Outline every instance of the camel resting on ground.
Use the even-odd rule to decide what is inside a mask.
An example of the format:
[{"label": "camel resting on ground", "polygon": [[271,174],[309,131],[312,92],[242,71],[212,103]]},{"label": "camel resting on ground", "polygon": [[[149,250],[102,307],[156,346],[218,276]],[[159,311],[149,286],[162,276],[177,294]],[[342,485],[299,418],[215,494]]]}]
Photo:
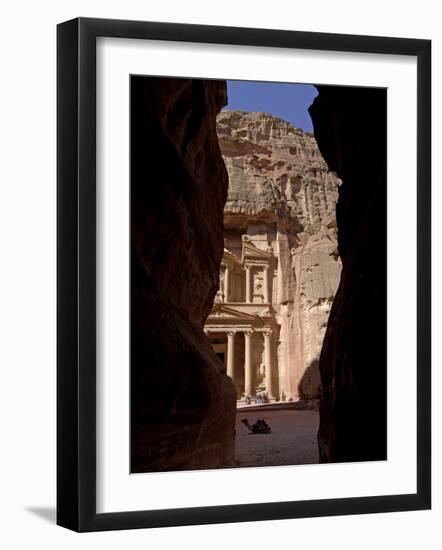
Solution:
[{"label": "camel resting on ground", "polygon": [[241,421],[248,429],[250,433],[255,434],[266,434],[271,433],[271,429],[269,425],[267,424],[265,420],[261,419],[258,419],[252,426],[250,423],[247,418],[241,420]]}]

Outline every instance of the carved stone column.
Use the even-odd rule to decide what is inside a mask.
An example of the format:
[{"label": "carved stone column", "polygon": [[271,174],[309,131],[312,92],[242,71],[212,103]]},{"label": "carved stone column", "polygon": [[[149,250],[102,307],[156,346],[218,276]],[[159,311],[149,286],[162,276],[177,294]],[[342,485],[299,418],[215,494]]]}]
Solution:
[{"label": "carved stone column", "polygon": [[264,340],[265,362],[265,380],[266,390],[269,398],[273,398],[272,374],[272,359],[271,340],[271,336],[272,332],[270,330],[265,332],[264,333]]},{"label": "carved stone column", "polygon": [[228,265],[225,266],[224,277],[224,302],[229,302],[230,300],[229,292],[230,272]]},{"label": "carved stone column", "polygon": [[251,268],[250,264],[245,266],[246,272],[246,303],[251,303]]},{"label": "carved stone column", "polygon": [[265,265],[267,266],[264,266],[264,286],[263,284],[264,292],[264,303],[269,303],[269,266]]},{"label": "carved stone column", "polygon": [[231,331],[233,332],[228,332],[227,337],[228,335],[227,356],[227,374],[233,381],[234,379],[234,342],[235,332]]},{"label": "carved stone column", "polygon": [[248,331],[244,333],[245,341],[245,394],[251,396],[253,391],[252,360],[251,362],[252,354],[251,345],[252,331]]}]

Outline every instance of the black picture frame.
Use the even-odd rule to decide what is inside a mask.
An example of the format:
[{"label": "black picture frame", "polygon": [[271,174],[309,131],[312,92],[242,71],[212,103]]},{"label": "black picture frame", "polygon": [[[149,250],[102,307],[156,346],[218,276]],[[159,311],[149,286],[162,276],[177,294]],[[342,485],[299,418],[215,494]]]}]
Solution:
[{"label": "black picture frame", "polygon": [[[57,340],[57,523],[76,532],[280,519],[429,509],[431,505],[431,471],[430,260],[431,190],[430,186],[431,114],[431,40],[333,34],[150,22],[79,18],[57,25],[57,94],[58,185]],[[417,357],[417,492],[413,494],[235,505],[109,513],[96,513],[96,173],[96,37],[109,37],[255,46],[363,53],[391,54],[417,57]]]}]

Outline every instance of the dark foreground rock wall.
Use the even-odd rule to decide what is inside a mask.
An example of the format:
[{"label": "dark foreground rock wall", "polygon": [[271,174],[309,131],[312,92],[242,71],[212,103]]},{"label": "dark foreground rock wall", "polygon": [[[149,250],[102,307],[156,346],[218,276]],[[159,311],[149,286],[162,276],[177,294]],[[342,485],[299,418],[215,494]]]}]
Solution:
[{"label": "dark foreground rock wall", "polygon": [[320,368],[323,393],[320,406],[320,424],[318,439],[321,462],[332,462],[386,459],[386,208],[386,90],[374,89],[317,86],[319,94],[310,108],[316,138],[322,154],[328,165],[342,179],[337,206],[338,245],[343,266],[341,280],[331,311],[320,360]]},{"label": "dark foreground rock wall", "polygon": [[213,352],[202,329],[218,287],[220,263],[223,251],[223,208],[227,197],[228,178],[218,145],[216,130],[216,115],[226,102],[226,82],[160,78],[133,77],[131,83],[131,471],[136,472],[218,467],[229,463],[233,458],[236,396],[233,384],[224,372],[222,363]]}]

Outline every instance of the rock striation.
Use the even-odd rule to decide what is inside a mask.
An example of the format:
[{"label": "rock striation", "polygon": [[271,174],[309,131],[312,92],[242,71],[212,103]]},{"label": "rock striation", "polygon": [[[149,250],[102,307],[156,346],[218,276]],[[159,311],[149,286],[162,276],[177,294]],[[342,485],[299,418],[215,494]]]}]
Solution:
[{"label": "rock striation", "polygon": [[310,108],[316,138],[320,149],[330,169],[336,172],[342,180],[337,207],[338,247],[343,266],[341,279],[331,312],[320,360],[320,368],[323,390],[320,407],[320,427],[318,437],[321,462],[383,460],[387,458],[387,388],[386,341],[387,336],[386,281],[387,276],[386,253],[386,108],[386,90],[381,89],[317,86],[319,94]]},{"label": "rock striation", "polygon": [[[277,399],[286,400],[316,399],[320,394],[319,357],[330,309],[340,278],[341,264],[337,250],[335,209],[340,181],[328,168],[313,136],[270,114],[224,110],[217,117],[217,130],[219,143],[229,176],[228,196],[224,211],[225,259],[232,273],[234,256],[244,263],[256,248],[255,264],[260,253],[270,280],[270,288],[260,296],[260,290],[267,284],[262,271],[252,272],[252,302],[265,303],[268,295],[275,322],[272,328],[272,345],[275,349],[273,362],[277,364],[277,372],[272,382],[272,391]],[[236,296],[235,302],[241,302],[241,290],[234,288],[245,284],[236,272],[228,289],[231,296]],[[258,357],[252,358],[253,376],[258,379],[261,361],[265,368],[265,347],[258,349]],[[265,311],[246,309],[246,303],[242,310],[262,316],[266,315]],[[237,394],[244,392],[241,376],[237,385]],[[218,339],[215,344],[221,347],[222,341]],[[239,355],[236,362],[243,360],[239,351]],[[265,253],[270,254],[269,258],[264,258]]]},{"label": "rock striation", "polygon": [[226,82],[164,78],[132,77],[131,84],[131,412],[131,471],[136,472],[219,467],[232,461],[234,449],[235,390],[204,335],[203,324],[211,308],[218,285],[219,266],[223,252],[223,209],[227,194],[228,181],[216,134],[216,116],[226,102]]}]

